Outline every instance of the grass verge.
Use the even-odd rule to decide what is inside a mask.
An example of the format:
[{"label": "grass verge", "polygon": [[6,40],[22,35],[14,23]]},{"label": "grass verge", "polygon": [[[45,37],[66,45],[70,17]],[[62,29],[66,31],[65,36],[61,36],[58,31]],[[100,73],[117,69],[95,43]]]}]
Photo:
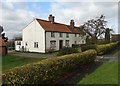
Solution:
[{"label": "grass verge", "polygon": [[2,71],[5,71],[12,68],[20,66],[27,64],[29,64],[35,62],[40,61],[46,58],[25,58],[17,56],[9,55],[5,55],[7,56],[3,56],[2,59]]},{"label": "grass verge", "polygon": [[97,69],[92,73],[84,78],[76,84],[78,85],[79,84],[118,84],[118,62],[107,62],[105,63],[104,63]]}]

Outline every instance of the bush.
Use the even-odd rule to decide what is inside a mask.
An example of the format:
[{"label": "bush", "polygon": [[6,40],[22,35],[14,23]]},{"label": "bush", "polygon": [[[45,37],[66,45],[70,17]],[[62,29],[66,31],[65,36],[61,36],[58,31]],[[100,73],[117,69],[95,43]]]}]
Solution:
[{"label": "bush", "polygon": [[69,54],[76,53],[80,53],[81,52],[80,48],[76,48],[68,47],[64,47],[61,49],[60,50],[57,55],[59,56]]},{"label": "bush", "polygon": [[100,45],[97,45],[96,47],[97,53],[98,55],[102,55],[108,53],[112,50],[113,50],[118,47],[119,43],[120,42],[116,42],[112,43]]},{"label": "bush", "polygon": [[2,74],[2,83],[5,84],[14,84],[12,85],[17,84],[49,84],[56,80],[57,79],[61,77],[61,75],[62,75],[75,69],[81,67],[85,67],[83,66],[89,63],[93,63],[94,59],[95,61],[96,54],[97,54],[95,50],[89,50],[81,53],[67,55],[61,56],[54,58],[44,60],[36,63],[24,65],[24,66],[11,69]]}]

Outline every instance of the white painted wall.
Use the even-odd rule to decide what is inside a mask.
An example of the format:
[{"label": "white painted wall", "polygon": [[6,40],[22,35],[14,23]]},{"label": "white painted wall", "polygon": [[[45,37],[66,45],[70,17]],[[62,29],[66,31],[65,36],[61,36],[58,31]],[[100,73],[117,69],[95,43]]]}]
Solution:
[{"label": "white painted wall", "polygon": [[[69,38],[66,38],[66,33],[63,33],[63,37],[61,37],[59,36],[59,32],[55,32],[55,38],[53,37],[51,37],[51,32],[46,32],[46,49],[49,49],[50,47],[50,41],[54,40],[53,41],[55,40],[56,42],[56,50],[59,50],[59,40],[63,40],[63,46],[65,46],[65,41],[68,40],[69,40],[69,45],[71,48],[73,43],[74,45],[76,40],[77,42],[77,44],[85,44],[86,42],[86,36],[81,37],[80,38],[78,33],[76,38],[75,35],[76,34],[73,34],[69,33]],[[85,43],[82,42],[83,40],[84,42]]]},{"label": "white painted wall", "polygon": [[[32,21],[24,30],[23,28],[22,35],[23,40],[24,44],[24,47],[28,48],[26,49],[29,50],[29,52],[38,52],[45,53],[45,31],[40,25],[37,21],[38,20],[36,20]],[[38,42],[38,48],[34,48],[34,42]],[[26,45],[27,42],[27,47]]]},{"label": "white painted wall", "polygon": [[[76,38],[75,35],[76,34],[73,34],[69,33],[69,38],[66,38],[66,33],[63,33],[63,37],[60,37],[59,32],[55,32],[55,38],[51,37],[51,32],[45,32],[45,31],[37,21],[38,20],[35,20],[33,21],[27,26],[23,29],[22,34],[22,39],[23,39],[21,43],[21,45],[17,45],[16,43],[18,42],[16,40],[15,45],[15,50],[20,51],[21,51],[23,45],[25,49],[25,51],[34,52],[38,52],[45,53],[45,50],[50,48],[50,41],[54,41],[52,40],[56,41],[56,50],[59,50],[59,40],[63,40],[63,46],[65,46],[66,39],[67,40],[69,40],[69,45],[71,48],[73,43],[74,45],[76,40],[77,42],[77,44],[85,44],[86,42],[86,36],[79,37],[79,35],[78,33]],[[38,42],[38,48],[34,48],[34,42]],[[45,37],[46,35],[46,39]],[[27,46],[26,44],[27,42]]]}]

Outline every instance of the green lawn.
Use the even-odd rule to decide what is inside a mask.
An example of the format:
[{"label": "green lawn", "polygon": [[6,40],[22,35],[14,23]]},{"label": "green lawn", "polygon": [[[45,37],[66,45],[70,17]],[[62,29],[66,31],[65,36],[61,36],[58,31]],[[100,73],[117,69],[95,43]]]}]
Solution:
[{"label": "green lawn", "polygon": [[84,78],[76,84],[118,84],[118,62],[107,62],[105,63],[104,63],[97,69],[92,73]]},{"label": "green lawn", "polygon": [[[76,84],[118,84],[118,62],[108,62],[104,63],[92,73],[84,78],[82,78],[84,79],[80,81]],[[119,50],[117,49],[115,50],[109,54],[106,55],[113,56],[120,56],[120,48]],[[120,65],[120,62],[119,63]],[[120,75],[119,76],[120,78]]]},{"label": "green lawn", "polygon": [[10,55],[5,55],[7,56],[3,56],[2,59],[2,64],[1,62],[2,66],[2,71],[6,71],[7,70],[15,67],[20,66],[31,63],[43,60],[44,59],[46,58],[38,58],[40,59],[36,58],[24,58],[16,56]]}]

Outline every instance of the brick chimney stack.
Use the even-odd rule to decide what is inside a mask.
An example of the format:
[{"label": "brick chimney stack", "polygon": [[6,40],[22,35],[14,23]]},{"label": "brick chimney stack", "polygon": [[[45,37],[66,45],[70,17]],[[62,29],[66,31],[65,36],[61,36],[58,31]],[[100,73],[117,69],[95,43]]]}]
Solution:
[{"label": "brick chimney stack", "polygon": [[70,25],[73,29],[74,27],[74,23],[75,25],[74,20],[72,20],[70,21]]},{"label": "brick chimney stack", "polygon": [[51,16],[50,14],[48,18],[50,22],[51,20],[52,24],[54,22],[54,18],[56,17],[52,16],[52,13]]}]

